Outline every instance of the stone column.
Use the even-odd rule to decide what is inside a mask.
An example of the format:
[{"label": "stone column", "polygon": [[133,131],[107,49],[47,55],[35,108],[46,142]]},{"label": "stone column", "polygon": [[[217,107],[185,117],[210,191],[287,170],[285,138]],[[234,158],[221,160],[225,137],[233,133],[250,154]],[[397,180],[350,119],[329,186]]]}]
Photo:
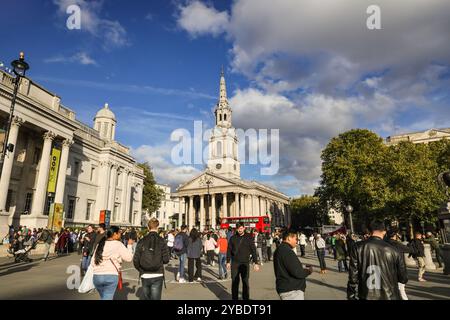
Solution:
[{"label": "stone column", "polygon": [[45,205],[45,201],[47,193],[47,186],[49,170],[50,162],[50,155],[52,144],[52,142],[56,135],[53,132],[49,131],[43,135],[44,141],[37,179],[36,186],[36,190],[33,198],[31,212],[31,216],[42,215],[44,210]]},{"label": "stone column", "polygon": [[180,227],[182,223],[182,219],[183,213],[185,210],[185,205],[184,201],[181,200],[185,199],[183,197],[179,197],[178,200],[178,206],[179,210],[178,215],[178,228]]},{"label": "stone column", "polygon": [[121,190],[122,188],[121,197],[121,209],[119,221],[124,222],[126,221],[126,199],[127,187],[128,175],[129,169],[124,168],[122,171],[121,178],[122,176]]},{"label": "stone column", "polygon": [[240,216],[244,216],[246,215],[245,206],[245,198],[244,194],[240,193],[239,195],[240,205],[241,205]]},{"label": "stone column", "polygon": [[193,202],[194,198],[194,196],[189,196],[189,230],[191,230],[195,224],[195,220],[194,222],[195,216],[195,211]]},{"label": "stone column", "polygon": [[427,243],[424,244],[425,259],[426,269],[429,270],[436,270],[436,266],[433,261],[431,253],[431,245]]},{"label": "stone column", "polygon": [[216,229],[216,203],[215,194],[212,194],[211,197],[211,212],[210,216],[211,224],[213,229]]},{"label": "stone column", "polygon": [[72,144],[73,144],[73,140],[67,139],[63,141],[62,146],[61,158],[60,159],[58,175],[56,192],[55,195],[55,203],[64,203],[64,196],[66,176],[67,167],[68,161],[69,149]]},{"label": "stone column", "polygon": [[223,201],[222,205],[223,209],[223,217],[228,217],[228,212],[227,197],[227,193],[225,193],[221,196],[223,196]]},{"label": "stone column", "polygon": [[240,216],[239,203],[239,193],[235,193],[235,215],[233,216],[238,217]]},{"label": "stone column", "polygon": [[206,215],[204,203],[204,194],[200,195],[200,209],[199,213],[200,219],[200,226],[199,230],[203,230],[204,229],[205,221],[205,215]]},{"label": "stone column", "polygon": [[111,215],[113,215],[114,206],[115,200],[115,195],[117,179],[117,172],[118,166],[117,164],[113,164],[111,168],[110,175],[110,180],[108,196],[108,202],[107,209],[111,211]]},{"label": "stone column", "polygon": [[14,157],[15,153],[19,128],[23,123],[22,119],[16,116],[14,116],[11,126],[7,144],[6,142],[3,147],[5,147],[10,143],[14,145],[14,149],[13,152],[7,152],[4,161],[1,175],[0,184],[0,212],[5,211],[6,204],[12,169],[14,161]]},{"label": "stone column", "polygon": [[108,161],[100,161],[100,167],[98,177],[98,188],[96,203],[96,210],[95,215],[93,220],[98,220],[99,216],[101,210],[107,209],[107,197],[110,178],[110,169],[111,163]]},{"label": "stone column", "polygon": [[125,221],[127,221],[131,222],[130,216],[131,204],[131,189],[133,173],[131,170],[128,173],[127,178],[126,197],[126,204]]}]

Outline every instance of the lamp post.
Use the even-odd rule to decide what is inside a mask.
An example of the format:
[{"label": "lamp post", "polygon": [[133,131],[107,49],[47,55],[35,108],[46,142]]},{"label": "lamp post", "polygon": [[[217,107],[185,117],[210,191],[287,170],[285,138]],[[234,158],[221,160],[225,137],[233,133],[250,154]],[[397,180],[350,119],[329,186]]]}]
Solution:
[{"label": "lamp post", "polygon": [[29,64],[24,60],[24,53],[20,51],[19,59],[12,61],[11,64],[13,68],[13,72],[16,76],[14,80],[14,89],[12,98],[11,103],[9,116],[5,132],[4,142],[3,145],[1,157],[2,165],[3,170],[3,165],[5,157],[6,157],[7,151],[13,152],[15,146],[12,144],[8,144],[9,135],[14,114],[14,109],[18,90],[21,78],[26,76],[24,75],[29,68]]},{"label": "lamp post", "polygon": [[[208,208],[208,213],[210,212],[209,208],[209,204],[210,190],[209,191],[210,185],[214,184],[213,183],[213,177],[208,175],[208,172],[206,172],[205,176],[199,181],[200,185],[206,185],[207,187],[207,193],[206,204],[206,208]],[[212,219],[205,219],[205,222],[208,226],[209,229],[209,224]],[[214,215],[216,214],[214,213],[213,213]]]},{"label": "lamp post", "polygon": [[349,215],[349,217],[351,233],[354,233],[353,223],[352,216],[353,208],[350,204],[345,207],[345,208]]}]

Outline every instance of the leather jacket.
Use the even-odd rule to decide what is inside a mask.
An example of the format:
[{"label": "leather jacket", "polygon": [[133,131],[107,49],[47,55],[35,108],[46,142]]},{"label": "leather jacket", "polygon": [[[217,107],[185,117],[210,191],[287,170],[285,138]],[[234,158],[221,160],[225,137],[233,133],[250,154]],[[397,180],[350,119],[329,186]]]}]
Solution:
[{"label": "leather jacket", "polygon": [[356,243],[351,249],[350,253],[349,274],[349,279],[347,289],[347,296],[349,300],[401,300],[398,283],[407,283],[407,272],[405,264],[399,251],[381,238],[372,236],[368,240]]}]

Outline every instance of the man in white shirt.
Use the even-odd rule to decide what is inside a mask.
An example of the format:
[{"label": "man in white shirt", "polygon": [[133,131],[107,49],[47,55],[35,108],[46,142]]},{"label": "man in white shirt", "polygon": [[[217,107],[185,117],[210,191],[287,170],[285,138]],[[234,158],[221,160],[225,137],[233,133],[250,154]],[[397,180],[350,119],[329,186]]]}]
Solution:
[{"label": "man in white shirt", "polygon": [[174,258],[173,247],[175,238],[174,234],[174,230],[172,230],[168,233],[167,244],[169,251],[171,259],[172,258]]},{"label": "man in white shirt", "polygon": [[301,232],[300,231],[299,241],[301,253],[301,257],[304,257],[305,255],[305,248],[307,243],[306,238],[306,236]]}]

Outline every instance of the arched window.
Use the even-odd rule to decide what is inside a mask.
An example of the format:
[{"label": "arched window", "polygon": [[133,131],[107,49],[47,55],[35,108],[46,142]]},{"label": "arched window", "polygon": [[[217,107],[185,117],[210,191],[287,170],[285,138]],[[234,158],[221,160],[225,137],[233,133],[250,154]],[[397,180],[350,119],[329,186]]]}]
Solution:
[{"label": "arched window", "polygon": [[222,114],[219,114],[219,121],[222,121]]},{"label": "arched window", "polygon": [[224,121],[228,120],[227,119],[227,115],[225,113],[224,115]]},{"label": "arched window", "polygon": [[218,157],[221,157],[222,155],[222,143],[223,142],[219,141],[217,143],[217,148],[216,153]]}]

